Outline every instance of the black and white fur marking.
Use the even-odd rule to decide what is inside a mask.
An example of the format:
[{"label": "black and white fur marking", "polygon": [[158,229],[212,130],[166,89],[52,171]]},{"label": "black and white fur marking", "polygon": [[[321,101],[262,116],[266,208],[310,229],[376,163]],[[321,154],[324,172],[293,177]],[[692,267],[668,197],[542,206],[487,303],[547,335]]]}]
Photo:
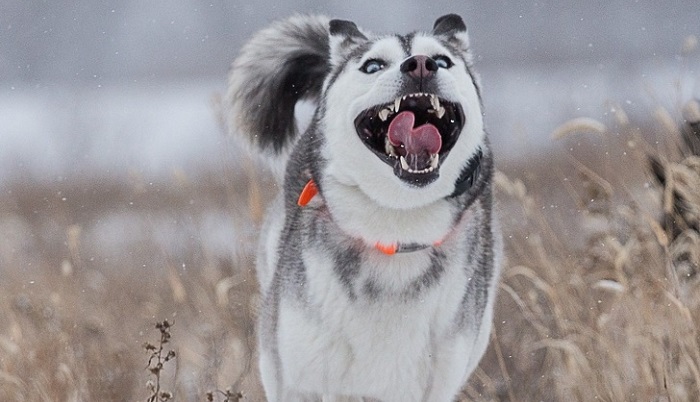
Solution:
[{"label": "black and white fur marking", "polygon": [[[263,301],[259,321],[260,371],[266,394],[269,401],[452,401],[477,365],[488,343],[502,245],[492,212],[493,157],[484,131],[478,81],[473,71],[466,26],[458,15],[439,17],[431,32],[416,32],[405,35],[376,35],[359,29],[354,23],[320,16],[294,16],[258,32],[242,49],[229,76],[227,123],[231,132],[248,138],[251,147],[277,167],[283,189],[267,212],[261,235],[257,267]],[[312,100],[317,106],[309,128],[299,133],[294,112],[299,100]],[[306,206],[297,205],[299,194],[311,179],[319,191]]]}]

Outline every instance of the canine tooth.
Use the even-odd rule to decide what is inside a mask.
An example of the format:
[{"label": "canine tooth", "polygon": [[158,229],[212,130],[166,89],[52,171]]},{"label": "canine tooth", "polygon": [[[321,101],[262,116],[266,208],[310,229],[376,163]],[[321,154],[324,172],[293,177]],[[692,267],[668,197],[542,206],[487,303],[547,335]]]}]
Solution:
[{"label": "canine tooth", "polygon": [[397,156],[395,152],[395,148],[394,147],[391,143],[388,137],[389,136],[385,137],[385,153],[390,156],[395,157]]},{"label": "canine tooth", "polygon": [[430,170],[435,169],[438,167],[439,161],[439,154],[435,154],[430,156]]},{"label": "canine tooth", "polygon": [[396,100],[394,102],[394,111],[397,112],[399,111],[400,106],[402,99],[403,98],[396,98]]},{"label": "canine tooth", "polygon": [[430,101],[433,108],[433,109],[437,110],[441,107],[439,99],[436,95],[432,94],[430,96]]},{"label": "canine tooth", "polygon": [[445,112],[445,108],[442,106],[440,106],[440,107],[436,109],[436,116],[440,119],[444,116]]},{"label": "canine tooth", "polygon": [[381,121],[386,121],[390,113],[391,113],[389,109],[383,109],[379,111],[378,116],[379,117]]},{"label": "canine tooth", "polygon": [[404,156],[400,156],[400,161],[402,169],[407,171],[411,172],[411,171],[407,162]]}]

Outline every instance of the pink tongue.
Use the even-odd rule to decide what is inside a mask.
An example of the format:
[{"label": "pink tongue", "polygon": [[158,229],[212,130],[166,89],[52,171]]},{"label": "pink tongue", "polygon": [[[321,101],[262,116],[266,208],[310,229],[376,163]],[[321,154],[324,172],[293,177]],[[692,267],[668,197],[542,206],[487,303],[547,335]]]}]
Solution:
[{"label": "pink tongue", "polygon": [[403,111],[396,116],[391,122],[388,129],[388,137],[392,145],[396,147],[403,144],[406,153],[417,155],[427,152],[430,155],[438,153],[441,148],[441,137],[437,128],[433,125],[427,123],[419,127],[414,128],[415,118],[413,112],[407,111]]}]

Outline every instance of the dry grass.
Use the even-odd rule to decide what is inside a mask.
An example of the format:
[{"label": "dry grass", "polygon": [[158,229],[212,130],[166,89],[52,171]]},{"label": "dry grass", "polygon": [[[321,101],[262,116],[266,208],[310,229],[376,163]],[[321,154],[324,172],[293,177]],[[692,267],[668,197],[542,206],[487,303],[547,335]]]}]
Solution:
[{"label": "dry grass", "polygon": [[[507,204],[505,217],[508,257],[501,286],[492,348],[466,393],[475,400],[643,401],[700,401],[699,290],[700,157],[691,154],[691,138],[700,139],[700,127],[671,125],[665,117],[657,122],[658,138],[666,138],[683,130],[689,141],[661,152],[645,143],[637,129],[627,126],[616,126],[619,137],[607,130],[602,148],[619,160],[588,163],[572,158],[575,175],[563,174],[564,168],[528,180],[535,185],[500,175],[497,182],[502,201]],[[649,155],[664,179],[657,185],[647,176]],[[566,187],[573,202],[572,206],[556,205],[562,198],[551,189]]]},{"label": "dry grass", "polygon": [[[250,229],[260,217],[261,196],[270,190],[247,184],[245,173],[217,172],[195,181],[180,173],[168,185],[152,186],[136,180],[129,184],[60,183],[52,186],[16,185],[3,194],[0,203],[0,323],[0,401],[143,401],[149,399],[149,353],[141,346],[159,336],[153,325],[166,319],[174,323],[167,348],[175,351],[177,357],[163,364],[158,383],[179,401],[232,400],[260,400],[260,388],[256,376],[253,325],[257,299],[252,263],[254,232]],[[568,156],[514,167],[496,177],[507,248],[507,258],[497,306],[496,325],[490,349],[463,394],[466,401],[679,401],[700,400],[699,290],[700,236],[700,159],[689,152],[693,145],[677,142],[688,128],[675,122],[671,114],[658,112],[656,122],[637,129],[621,114],[605,124],[585,119],[562,125],[556,134]],[[228,256],[214,251],[201,235],[206,218],[202,211],[221,211],[241,233]],[[107,252],[96,239],[97,228],[115,214],[137,225],[115,225],[116,250]],[[170,234],[177,248],[159,242],[158,220],[164,218],[180,222]],[[648,154],[653,156],[654,175],[661,183],[648,174]],[[649,138],[671,138],[658,145]]]}]

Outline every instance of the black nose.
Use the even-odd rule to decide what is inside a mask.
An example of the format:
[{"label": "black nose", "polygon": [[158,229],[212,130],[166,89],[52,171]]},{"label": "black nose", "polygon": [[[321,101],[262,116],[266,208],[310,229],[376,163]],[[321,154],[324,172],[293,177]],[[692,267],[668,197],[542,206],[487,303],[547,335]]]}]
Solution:
[{"label": "black nose", "polygon": [[432,58],[422,55],[416,55],[418,56],[413,56],[407,59],[401,64],[400,69],[401,73],[407,74],[415,79],[419,79],[431,77],[438,69],[438,66]]}]

